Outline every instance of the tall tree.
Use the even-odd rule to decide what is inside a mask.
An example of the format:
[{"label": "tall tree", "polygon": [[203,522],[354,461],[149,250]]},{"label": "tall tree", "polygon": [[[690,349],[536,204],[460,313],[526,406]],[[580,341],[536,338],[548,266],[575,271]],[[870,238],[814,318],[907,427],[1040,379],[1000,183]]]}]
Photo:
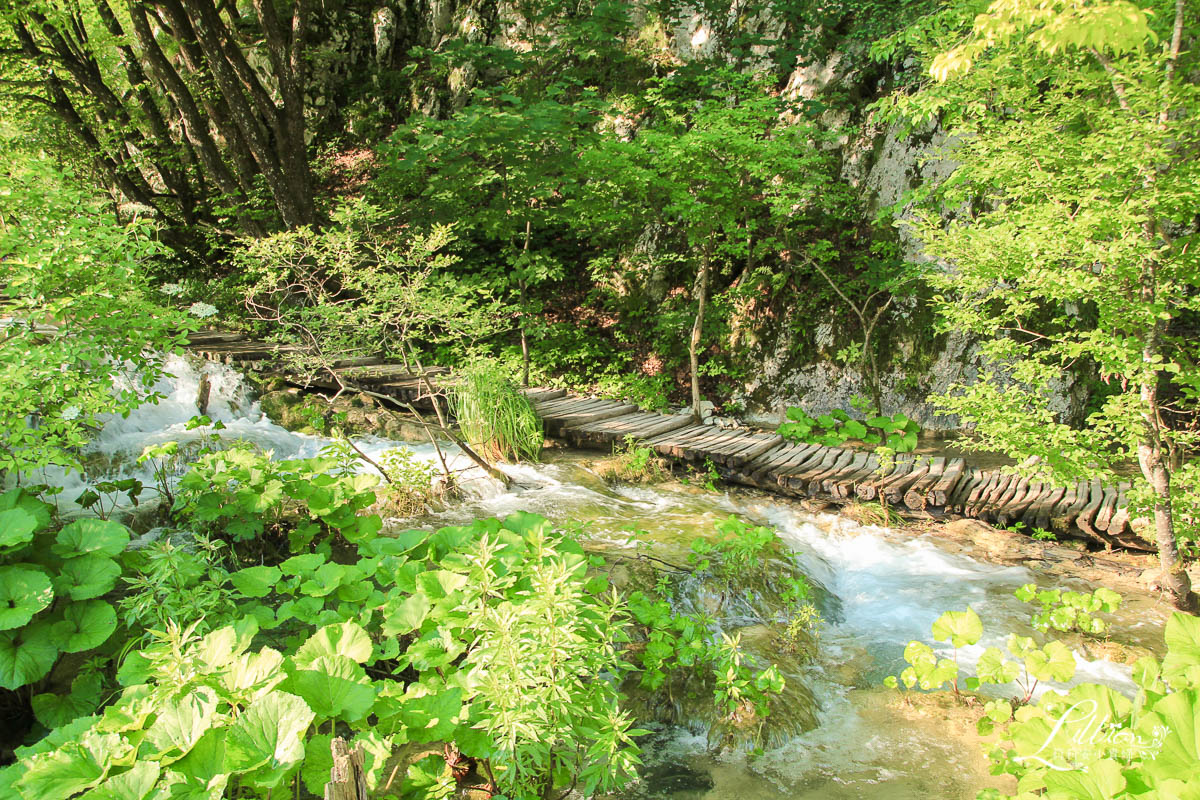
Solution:
[{"label": "tall tree", "polygon": [[[976,426],[979,446],[1020,456],[1039,454],[1045,471],[1060,479],[1112,478],[1121,464],[1136,456],[1142,479],[1133,495],[1151,514],[1165,591],[1180,608],[1196,611],[1197,601],[1179,555],[1178,536],[1194,539],[1198,532],[1177,529],[1183,475],[1195,473],[1194,456],[1200,352],[1192,330],[1200,310],[1200,261],[1194,243],[1200,200],[1200,89],[1195,78],[1196,55],[1183,45],[1195,32],[1195,8],[1180,0],[1139,5],[1123,0],[1089,3],[998,2],[977,19],[967,41],[933,59],[931,72],[940,81],[907,102],[919,116],[938,110],[956,130],[958,168],[946,186],[942,201],[969,201],[953,225],[927,214],[916,226],[929,252],[947,266],[931,275],[945,324],[978,334],[993,368],[982,381],[939,398],[942,405]],[[1052,412],[1051,402],[1073,372],[1097,381],[1096,409],[1081,427],[1072,427]]]}]

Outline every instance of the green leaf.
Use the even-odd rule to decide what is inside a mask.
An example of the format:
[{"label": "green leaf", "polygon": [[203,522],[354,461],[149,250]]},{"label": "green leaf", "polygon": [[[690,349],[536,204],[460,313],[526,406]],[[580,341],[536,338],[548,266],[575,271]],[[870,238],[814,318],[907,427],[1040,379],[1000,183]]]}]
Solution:
[{"label": "green leaf", "polygon": [[54,800],[71,797],[78,793],[94,786],[102,780],[111,762],[129,749],[116,734],[99,735],[89,731],[75,741],[67,741],[63,746],[39,755],[32,759],[25,774],[17,783],[21,795],[30,800]]},{"label": "green leaf", "polygon": [[127,771],[110,777],[101,784],[80,797],[79,800],[143,800],[154,787],[158,780],[161,770],[159,763],[153,761],[139,760]]},{"label": "green leaf", "polygon": [[1045,784],[1050,797],[1064,796],[1079,800],[1109,800],[1123,794],[1126,784],[1120,764],[1111,759],[1102,759],[1089,762],[1084,770],[1063,771],[1049,770],[1045,777]]},{"label": "green leaf", "polygon": [[50,579],[43,571],[15,566],[0,567],[0,630],[7,630],[27,625],[37,613],[49,606],[55,596]]},{"label": "green leaf", "polygon": [[218,703],[217,696],[204,688],[189,692],[160,708],[154,721],[146,733],[143,745],[143,754],[152,754],[165,764],[175,761],[187,754],[212,726]]},{"label": "green leaf", "polygon": [[72,522],[58,532],[53,550],[56,555],[65,558],[93,553],[98,553],[112,557],[120,555],[130,542],[130,532],[125,526],[114,521],[91,518],[84,518]]},{"label": "green leaf", "polygon": [[288,686],[308,704],[318,717],[325,719],[340,718],[352,722],[362,719],[370,710],[375,700],[375,691],[361,666],[348,658],[334,655],[315,658],[305,668],[297,670],[290,678]]},{"label": "green leaf", "polygon": [[78,653],[98,647],[110,638],[117,625],[117,615],[112,605],[102,600],[95,599],[68,604],[63,612],[63,620],[53,624],[53,632],[63,651],[67,653]]},{"label": "green leaf", "polygon": [[250,773],[246,779],[258,786],[265,788],[277,785],[295,763],[303,759],[304,749],[302,738],[314,718],[313,712],[300,697],[280,691],[273,691],[250,704],[228,729],[225,745],[227,770]]},{"label": "green leaf", "polygon": [[280,569],[284,575],[295,576],[309,575],[326,562],[325,556],[320,553],[307,553],[288,558],[279,565]]},{"label": "green leaf", "polygon": [[1070,650],[1062,643],[1058,641],[1051,641],[1040,650],[1034,650],[1025,657],[1025,664],[1031,675],[1039,681],[1052,681],[1065,682],[1070,680],[1074,675],[1076,667],[1074,658]]},{"label": "green leaf", "polygon": [[42,678],[50,671],[58,657],[59,653],[48,625],[37,625],[10,631],[0,631],[0,687],[13,690]]},{"label": "green leaf", "polygon": [[319,797],[324,796],[324,786],[329,783],[333,761],[331,749],[332,736],[328,734],[319,734],[309,738],[305,745],[305,754],[301,772],[301,777],[306,789],[311,794]]},{"label": "green leaf", "polygon": [[85,600],[102,596],[113,589],[121,573],[120,565],[113,558],[97,553],[86,554],[66,560],[55,580],[55,591],[60,595],[67,594],[74,600]]},{"label": "green leaf", "polygon": [[7,548],[19,546],[32,540],[34,532],[38,529],[38,521],[34,515],[22,508],[11,508],[0,512],[0,548]]},{"label": "green leaf", "polygon": [[1037,594],[1037,588],[1035,584],[1030,583],[1020,587],[1014,594],[1017,599],[1023,602],[1032,602],[1035,598]]},{"label": "green leaf", "polygon": [[230,579],[235,588],[247,597],[260,598],[268,595],[282,576],[280,568],[275,566],[255,566],[239,570],[230,574]]},{"label": "green leaf", "polygon": [[969,608],[965,612],[948,611],[942,614],[934,623],[932,627],[932,635],[936,641],[950,641],[955,648],[976,644],[982,636],[983,630],[982,621],[973,609]]},{"label": "green leaf", "polygon": [[856,420],[849,420],[844,424],[843,429],[844,433],[849,437],[853,439],[864,439],[868,433],[868,429],[860,422]]},{"label": "green leaf", "polygon": [[1163,678],[1171,686],[1177,688],[1200,686],[1200,618],[1178,612],[1174,612],[1166,624],[1165,634],[1167,652],[1162,665]]},{"label": "green leaf", "polygon": [[365,663],[370,659],[372,652],[372,643],[365,630],[352,620],[341,623],[325,626],[312,635],[297,651],[293,657],[293,662],[301,667],[307,668],[315,659],[323,657],[343,656],[357,663]]},{"label": "green leaf", "polygon": [[454,718],[462,711],[462,690],[458,688],[447,689],[439,692],[420,695],[411,688],[406,693],[401,705],[399,714],[401,722],[408,730],[409,740],[413,742],[437,742],[447,737],[455,728]]},{"label": "green leaf", "polygon": [[243,653],[227,667],[221,678],[222,683],[227,690],[240,696],[249,694],[254,698],[263,691],[271,689],[287,677],[283,669],[283,656],[276,650],[269,648],[263,648],[258,653]]},{"label": "green leaf", "polygon": [[100,674],[95,672],[76,675],[72,682],[71,691],[65,694],[43,693],[32,696],[31,703],[35,716],[42,725],[49,729],[53,729],[66,725],[76,719],[94,713],[103,698],[103,687]]},{"label": "green leaf", "polygon": [[1020,670],[1019,665],[1014,662],[1006,660],[1002,651],[996,647],[988,647],[980,657],[976,666],[977,674],[981,682],[996,684],[1007,684],[1017,679]]},{"label": "green leaf", "polygon": [[432,607],[430,600],[423,592],[417,592],[386,608],[382,632],[389,636],[406,634],[419,629],[424,622]]}]

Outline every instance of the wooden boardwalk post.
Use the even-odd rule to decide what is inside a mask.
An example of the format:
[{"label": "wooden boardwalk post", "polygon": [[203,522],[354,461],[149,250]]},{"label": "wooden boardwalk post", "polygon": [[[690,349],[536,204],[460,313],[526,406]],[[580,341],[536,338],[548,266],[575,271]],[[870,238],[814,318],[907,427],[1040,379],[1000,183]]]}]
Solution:
[{"label": "wooden boardwalk post", "polygon": [[333,762],[330,781],[325,785],[324,800],[367,800],[367,790],[364,767],[365,761],[361,744],[356,744],[352,751],[342,737],[335,737],[331,743]]}]

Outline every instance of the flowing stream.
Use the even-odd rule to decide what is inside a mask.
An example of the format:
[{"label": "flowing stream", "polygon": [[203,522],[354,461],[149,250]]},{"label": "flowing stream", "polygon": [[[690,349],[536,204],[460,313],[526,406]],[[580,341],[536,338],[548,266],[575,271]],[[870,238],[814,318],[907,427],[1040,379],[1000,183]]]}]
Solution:
[{"label": "flowing stream", "polygon": [[[790,683],[806,690],[795,702],[806,706],[776,712],[796,723],[756,753],[743,748],[714,748],[704,723],[657,726],[647,739],[645,779],[624,795],[630,798],[967,798],[993,783],[973,733],[974,712],[951,703],[906,705],[879,682],[903,668],[902,652],[909,639],[929,640],[930,625],[944,610],[974,607],[985,623],[984,641],[958,655],[968,669],[985,645],[1001,644],[1009,631],[1028,632],[1029,607],[1013,598],[1014,589],[1038,578],[1024,568],[983,563],[962,555],[938,540],[855,523],[835,515],[807,513],[784,501],[752,492],[710,492],[674,481],[650,488],[609,486],[588,468],[593,455],[564,450],[547,452],[547,464],[504,466],[514,483],[508,491],[476,471],[465,472],[465,498],[443,512],[392,524],[411,527],[451,524],[484,516],[502,516],[518,510],[533,511],[560,523],[580,526],[589,546],[610,555],[628,548],[628,527],[641,529],[662,553],[681,558],[692,538],[711,533],[713,523],[731,514],[775,528],[786,547],[785,555],[818,587],[824,620],[816,659],[802,664],[779,652],[770,633],[771,615],[750,602],[722,604],[719,624],[731,633],[740,632],[747,651],[764,662],[776,660]],[[198,413],[194,402],[201,368],[213,382],[208,415],[225,426],[219,436],[247,440],[283,459],[316,455],[329,440],[280,429],[263,415],[237,373],[221,365],[171,358],[170,377],[158,387],[167,399],[106,423],[88,454],[89,477],[138,477],[150,486],[154,478],[135,461],[145,446],[169,441],[198,442],[211,430],[188,430],[186,423]],[[1116,636],[1145,642],[1159,638],[1164,613],[1125,612],[1115,621]],[[1078,680],[1100,681],[1128,690],[1130,668],[1078,657]],[[44,482],[66,486],[58,501],[64,514],[79,513],[72,500],[88,485],[81,474],[46,473]],[[364,436],[356,441],[371,456],[400,444],[433,461],[433,446]],[[695,602],[703,602],[703,587],[693,587]],[[470,462],[455,454],[455,466],[466,468]]]}]

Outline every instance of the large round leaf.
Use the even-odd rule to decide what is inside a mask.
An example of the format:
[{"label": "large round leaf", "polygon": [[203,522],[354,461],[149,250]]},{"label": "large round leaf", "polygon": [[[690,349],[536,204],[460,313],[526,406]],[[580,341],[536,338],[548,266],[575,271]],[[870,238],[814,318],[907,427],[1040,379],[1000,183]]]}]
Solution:
[{"label": "large round leaf", "polygon": [[53,601],[54,593],[50,579],[45,573],[39,570],[16,566],[0,567],[0,630],[17,628],[28,624],[35,614],[47,607]]},{"label": "large round leaf", "polygon": [[0,511],[0,548],[7,548],[24,544],[32,540],[34,532],[38,529],[37,518],[25,509],[19,507]]},{"label": "large round leaf", "polygon": [[120,566],[111,557],[98,553],[92,553],[69,559],[64,563],[56,580],[56,590],[60,595],[67,594],[74,600],[86,600],[101,596],[112,590],[121,572]]},{"label": "large round leaf", "polygon": [[230,771],[250,773],[244,777],[245,781],[261,787],[270,787],[279,783],[293,766],[304,757],[303,735],[314,719],[314,714],[301,698],[284,692],[274,691],[251,703],[228,730],[225,746],[226,768]]},{"label": "large round leaf", "polygon": [[91,672],[79,675],[73,680],[70,692],[62,694],[44,693],[33,696],[32,706],[36,719],[49,729],[53,729],[63,726],[80,717],[94,713],[103,698],[103,686],[99,673]]},{"label": "large round leaf", "polygon": [[305,667],[318,657],[344,656],[358,663],[365,663],[370,657],[373,650],[370,639],[363,628],[352,620],[341,623],[325,626],[312,635],[295,653],[293,660],[297,666]]},{"label": "large round leaf", "polygon": [[92,649],[104,643],[116,628],[117,620],[115,609],[108,603],[101,600],[88,600],[69,604],[64,611],[64,619],[53,626],[56,640],[65,653],[77,653]]},{"label": "large round leaf", "polygon": [[237,590],[247,597],[256,598],[264,597],[269,594],[282,575],[281,570],[275,566],[266,566],[260,565],[239,570],[230,574],[230,579]]},{"label": "large round leaf", "polygon": [[65,558],[92,553],[100,553],[113,557],[119,555],[126,547],[130,540],[130,532],[125,526],[114,521],[91,518],[84,518],[72,522],[59,531],[56,537],[55,553]]},{"label": "large round leaf", "polygon": [[313,711],[323,718],[341,718],[351,722],[361,719],[369,712],[375,700],[375,691],[363,668],[345,656],[323,656],[313,660],[307,668],[297,670],[292,676],[289,683],[290,688],[304,700]]},{"label": "large round leaf", "polygon": [[30,514],[35,518],[36,530],[46,529],[52,521],[52,507],[46,503],[18,488],[11,490],[0,495],[0,511],[6,511],[11,509],[18,508]]},{"label": "large round leaf", "polygon": [[13,690],[44,677],[54,665],[59,653],[58,649],[54,644],[49,626],[41,624],[17,630],[0,632],[0,687]]}]

